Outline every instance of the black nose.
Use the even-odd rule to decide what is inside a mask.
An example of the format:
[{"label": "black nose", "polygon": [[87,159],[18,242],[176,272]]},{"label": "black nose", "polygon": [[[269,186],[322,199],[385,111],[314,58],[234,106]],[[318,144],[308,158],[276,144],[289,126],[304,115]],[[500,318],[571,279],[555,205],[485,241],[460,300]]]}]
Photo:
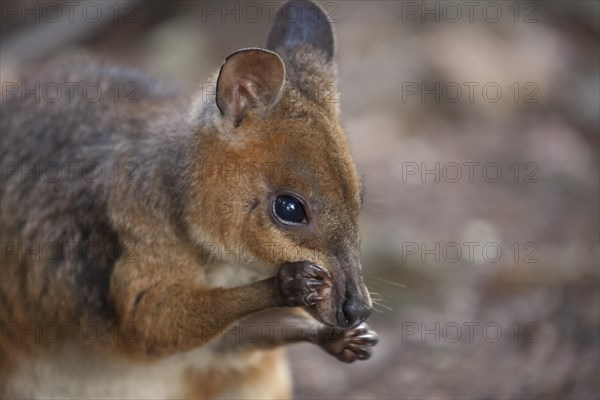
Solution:
[{"label": "black nose", "polygon": [[337,314],[338,323],[343,327],[348,327],[357,325],[366,320],[370,315],[372,310],[370,306],[366,303],[353,296],[349,296],[343,304],[343,305]]}]

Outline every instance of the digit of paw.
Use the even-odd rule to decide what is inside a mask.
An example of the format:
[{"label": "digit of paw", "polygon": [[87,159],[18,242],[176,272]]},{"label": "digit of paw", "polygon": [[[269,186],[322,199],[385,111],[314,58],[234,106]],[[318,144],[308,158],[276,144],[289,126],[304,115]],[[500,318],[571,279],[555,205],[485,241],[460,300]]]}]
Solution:
[{"label": "digit of paw", "polygon": [[313,305],[328,298],[332,287],[331,279],[328,273],[323,269],[309,262],[294,262],[282,265],[279,270],[277,277],[277,284],[281,300],[282,306],[293,307],[301,307]]},{"label": "digit of paw", "polygon": [[357,360],[366,360],[370,358],[372,353],[372,347],[378,343],[378,337],[375,331],[370,330],[366,322],[361,324],[342,333],[340,337],[334,341],[326,344],[325,349],[341,361],[348,363],[352,363]]}]

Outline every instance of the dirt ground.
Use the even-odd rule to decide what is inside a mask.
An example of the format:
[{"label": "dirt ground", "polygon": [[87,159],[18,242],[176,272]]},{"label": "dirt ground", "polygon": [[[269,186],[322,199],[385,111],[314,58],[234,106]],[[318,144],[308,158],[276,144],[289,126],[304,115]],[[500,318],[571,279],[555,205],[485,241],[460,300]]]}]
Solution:
[{"label": "dirt ground", "polygon": [[[295,345],[289,350],[297,398],[416,399],[529,398],[593,399],[600,397],[599,203],[600,14],[598,1],[475,2],[472,10],[462,2],[321,1],[336,29],[342,114],[355,157],[366,183],[366,197],[361,221],[365,277],[378,309],[369,323],[381,339],[370,361],[345,366],[311,345]],[[254,2],[262,13],[259,19],[243,2],[155,1],[141,3],[132,24],[110,22],[34,55],[5,46],[25,62],[44,56],[92,52],[182,83],[201,82],[235,49],[264,44],[270,23],[267,2]],[[2,43],[13,43],[28,27],[10,21],[2,26]],[[4,62],[4,75],[19,63]],[[231,6],[231,15],[221,11]]]}]

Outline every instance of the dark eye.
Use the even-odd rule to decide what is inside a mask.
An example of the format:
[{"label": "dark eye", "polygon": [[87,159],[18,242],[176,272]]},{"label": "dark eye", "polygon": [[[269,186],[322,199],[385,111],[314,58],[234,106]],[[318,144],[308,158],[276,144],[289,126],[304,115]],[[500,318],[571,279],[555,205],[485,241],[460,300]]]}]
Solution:
[{"label": "dark eye", "polygon": [[298,224],[307,222],[306,215],[302,202],[296,197],[289,195],[280,195],[275,200],[273,204],[273,213],[283,224]]}]

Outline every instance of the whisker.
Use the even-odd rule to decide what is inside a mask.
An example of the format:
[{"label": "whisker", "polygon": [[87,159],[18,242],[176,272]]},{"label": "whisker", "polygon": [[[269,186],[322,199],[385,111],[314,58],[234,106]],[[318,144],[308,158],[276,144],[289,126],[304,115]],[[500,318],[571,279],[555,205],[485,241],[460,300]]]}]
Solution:
[{"label": "whisker", "polygon": [[365,276],[365,279],[374,279],[380,282],[386,283],[394,286],[406,289],[408,287],[400,283],[393,281],[392,280],[376,276]]},{"label": "whisker", "polygon": [[[371,297],[371,299],[373,306],[374,310],[376,307],[374,306],[379,306],[387,310],[392,311],[393,311],[393,309],[387,305],[385,303],[385,299],[382,297]],[[380,310],[378,310],[378,312],[383,312]]]},{"label": "whisker", "polygon": [[[380,303],[376,304],[380,307],[383,307],[385,310],[392,311],[394,310],[390,307],[384,304]],[[382,312],[381,310],[380,312]]]},{"label": "whisker", "polygon": [[375,303],[373,306],[373,310],[378,313],[381,314],[383,313],[383,311],[379,309],[375,306]]}]

